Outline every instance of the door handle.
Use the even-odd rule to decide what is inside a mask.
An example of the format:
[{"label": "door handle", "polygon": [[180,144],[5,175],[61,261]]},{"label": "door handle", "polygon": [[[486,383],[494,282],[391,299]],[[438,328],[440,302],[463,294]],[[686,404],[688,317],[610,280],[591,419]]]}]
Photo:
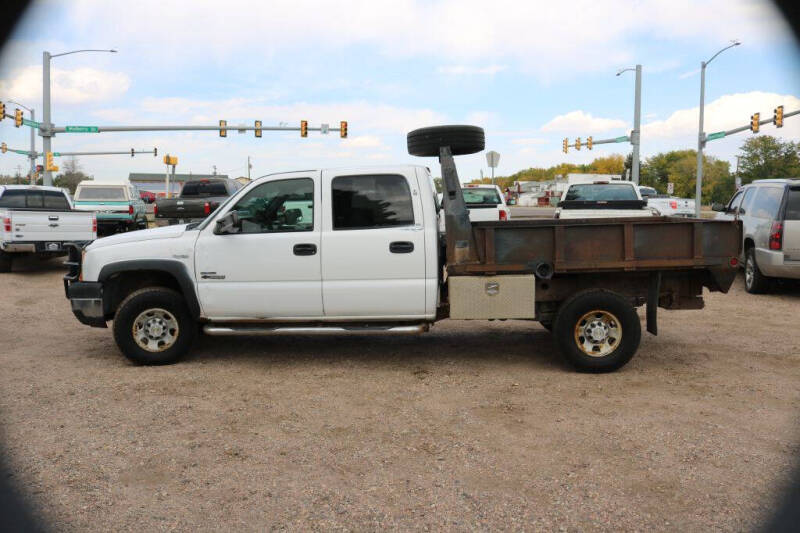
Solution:
[{"label": "door handle", "polygon": [[413,252],[414,248],[414,243],[407,241],[396,241],[390,243],[389,249],[391,253],[409,253]]},{"label": "door handle", "polygon": [[303,243],[305,244],[298,244],[294,245],[293,250],[294,255],[301,256],[306,256],[315,255],[317,251],[317,246],[314,244]]}]

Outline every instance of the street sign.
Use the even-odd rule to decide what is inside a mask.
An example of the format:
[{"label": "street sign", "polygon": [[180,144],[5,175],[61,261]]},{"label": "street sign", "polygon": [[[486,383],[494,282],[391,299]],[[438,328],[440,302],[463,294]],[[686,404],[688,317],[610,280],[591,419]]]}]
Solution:
[{"label": "street sign", "polygon": [[614,139],[614,142],[617,143],[623,142],[627,142],[631,139],[627,136],[622,136]]},{"label": "street sign", "polygon": [[717,139],[724,138],[727,134],[723,131],[719,132],[717,132],[707,135],[706,140],[707,141],[715,140]]},{"label": "street sign", "polygon": [[500,154],[494,151],[490,151],[486,153],[487,164],[491,168],[495,168],[499,165]]},{"label": "street sign", "polygon": [[23,118],[22,120],[22,124],[28,126],[36,128],[40,128],[40,123],[35,121]]},{"label": "street sign", "polygon": [[672,195],[674,194],[674,183],[672,182],[668,182],[667,187],[667,194]]},{"label": "street sign", "polygon": [[98,126],[65,126],[65,132],[70,133],[98,133]]}]

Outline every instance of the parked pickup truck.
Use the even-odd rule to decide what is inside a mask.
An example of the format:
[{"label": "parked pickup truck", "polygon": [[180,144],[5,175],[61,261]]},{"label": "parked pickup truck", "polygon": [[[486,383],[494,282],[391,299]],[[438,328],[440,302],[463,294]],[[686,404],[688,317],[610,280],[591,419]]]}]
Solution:
[{"label": "parked pickup truck", "polygon": [[173,199],[167,198],[155,200],[154,214],[157,219],[167,219],[170,225],[184,223],[204,219],[209,215],[222,203],[242,187],[238,181],[225,178],[211,178],[188,181],[184,184],[179,196]]},{"label": "parked pickup truck", "polygon": [[88,243],[96,238],[97,224],[94,214],[74,211],[69,195],[61,188],[23,185],[0,186],[0,263],[0,272],[10,272],[15,257],[32,254],[45,258],[67,254],[66,242]]},{"label": "parked pickup truck", "polygon": [[647,200],[643,199],[636,185],[628,181],[615,180],[613,181],[596,181],[589,183],[577,183],[569,185],[562,195],[554,214],[555,218],[570,219],[603,218],[634,217],[652,217],[658,214],[653,208],[649,207]]},{"label": "parked pickup truck", "polygon": [[135,187],[127,182],[99,182],[92,180],[79,182],[75,194],[75,209],[82,211],[92,212],[96,213],[100,234],[105,235],[147,228],[146,207]]},{"label": "parked pickup truck", "polygon": [[[498,186],[492,185],[467,184],[462,189],[463,197],[467,207],[469,217],[471,222],[490,221],[502,221],[509,220],[510,216],[510,211],[506,203],[502,192]],[[444,233],[445,229],[444,218],[440,216],[439,225],[440,232]],[[438,197],[441,206],[444,200],[444,195],[439,192]]]},{"label": "parked pickup truck", "polygon": [[[470,221],[453,156],[479,152],[484,148],[484,130],[473,126],[437,126],[408,133],[408,145],[411,155],[440,158],[445,193],[444,213],[438,209],[432,176],[425,166],[392,166],[298,171],[268,175],[249,183],[200,223],[170,226],[101,239],[85,248],[73,247],[64,280],[66,295],[79,322],[102,328],[113,319],[113,335],[123,355],[140,364],[172,363],[188,352],[200,326],[206,335],[396,334],[425,332],[440,319],[476,320],[501,319],[537,320],[552,331],[562,354],[579,370],[599,372],[621,368],[639,348],[641,329],[636,307],[647,305],[647,331],[657,333],[656,309],[702,309],[704,289],[726,292],[734,280],[741,241],[741,224],[737,221],[643,217],[626,219]],[[438,216],[445,216],[446,232],[441,238],[437,226]]]},{"label": "parked pickup truck", "polygon": [[657,215],[668,216],[695,217],[695,203],[694,199],[686,199],[664,194],[659,194],[654,188],[646,186],[639,186],[640,193],[643,199],[647,200],[647,206],[655,210]]}]

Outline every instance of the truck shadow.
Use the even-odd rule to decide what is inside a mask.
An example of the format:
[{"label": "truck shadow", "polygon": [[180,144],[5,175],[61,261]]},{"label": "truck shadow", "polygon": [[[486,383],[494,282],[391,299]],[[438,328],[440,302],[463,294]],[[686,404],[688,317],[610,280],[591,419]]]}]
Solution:
[{"label": "truck shadow", "polygon": [[505,329],[476,327],[469,331],[455,330],[442,326],[422,335],[389,337],[377,335],[341,336],[334,335],[304,336],[201,337],[185,361],[243,360],[260,365],[291,365],[298,366],[321,363],[382,367],[392,367],[414,365],[446,365],[450,363],[503,363],[512,366],[521,364],[546,369],[562,370],[568,368],[561,358],[549,332],[534,324],[522,324],[511,330]]},{"label": "truck shadow", "polygon": [[14,257],[11,272],[13,274],[46,274],[61,271],[66,272],[67,267],[63,264],[67,256],[43,259],[35,256],[23,256],[21,257]]}]

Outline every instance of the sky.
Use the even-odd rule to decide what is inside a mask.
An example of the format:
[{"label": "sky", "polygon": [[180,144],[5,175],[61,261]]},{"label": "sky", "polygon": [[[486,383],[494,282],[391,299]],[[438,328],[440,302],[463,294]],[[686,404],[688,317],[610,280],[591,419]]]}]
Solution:
[{"label": "sky", "polygon": [[[15,100],[42,113],[42,52],[58,53],[85,48],[115,48],[119,53],[80,53],[52,59],[52,121],[57,125],[158,125],[181,124],[253,124],[298,126],[301,119],[311,125],[349,123],[349,139],[312,132],[304,139],[296,132],[265,132],[261,139],[231,131],[222,139],[215,132],[59,133],[53,140],[53,151],[158,149],[159,155],[79,157],[81,169],[98,179],[122,182],[130,172],[164,172],[162,153],[179,156],[178,172],[246,175],[247,156],[251,157],[253,177],[275,172],[310,168],[423,163],[439,174],[436,160],[408,156],[405,135],[414,128],[443,124],[476,124],[486,129],[486,149],[501,153],[497,176],[563,162],[586,163],[597,157],[631,152],[628,143],[598,145],[592,150],[561,152],[562,138],[608,138],[628,135],[633,125],[634,72],[615,75],[619,69],[642,64],[642,158],[667,150],[697,148],[700,64],[735,38],[743,43],[715,58],[706,72],[706,133],[746,125],[753,111],[768,119],[781,103],[787,112],[800,108],[800,50],[789,28],[770,2],[742,0],[624,0],[553,2],[446,0],[417,1],[343,0],[328,2],[271,0],[267,2],[154,1],[41,0],[33,3],[0,54],[0,101]],[[750,131],[708,143],[707,154],[735,163],[735,156]],[[0,139],[17,150],[30,147],[29,131],[7,119],[0,123]],[[458,158],[460,178],[465,181],[489,173],[484,152]],[[788,118],[783,129],[762,125],[762,133],[800,141],[800,118]],[[0,154],[0,173],[13,174],[29,165],[24,155]]]}]

